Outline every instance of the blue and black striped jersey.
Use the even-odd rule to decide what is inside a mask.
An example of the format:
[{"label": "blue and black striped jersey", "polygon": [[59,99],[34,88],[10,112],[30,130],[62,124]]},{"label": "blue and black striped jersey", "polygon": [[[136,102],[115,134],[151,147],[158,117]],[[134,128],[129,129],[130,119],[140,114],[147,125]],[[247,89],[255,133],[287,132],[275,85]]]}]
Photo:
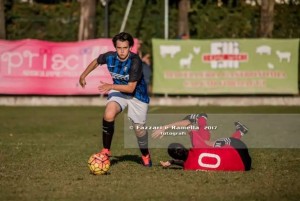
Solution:
[{"label": "blue and black striped jersey", "polygon": [[129,81],[130,82],[134,82],[137,81],[137,83],[136,88],[132,94],[124,93],[124,94],[132,96],[145,103],[149,103],[150,100],[147,91],[147,86],[145,81],[144,78],[142,70],[142,62],[138,55],[131,52],[127,60],[123,61],[118,60],[117,52],[111,52],[113,51],[102,54],[101,53],[97,59],[97,63],[101,65],[103,64],[107,64],[107,67],[113,79],[113,83],[117,85],[127,85]]}]

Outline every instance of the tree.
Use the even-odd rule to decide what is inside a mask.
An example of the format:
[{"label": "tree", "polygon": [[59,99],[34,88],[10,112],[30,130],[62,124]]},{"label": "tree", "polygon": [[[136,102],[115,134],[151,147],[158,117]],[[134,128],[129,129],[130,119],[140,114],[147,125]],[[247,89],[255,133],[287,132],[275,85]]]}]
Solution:
[{"label": "tree", "polygon": [[79,41],[88,39],[92,39],[95,38],[95,34],[96,27],[95,29],[96,23],[96,0],[80,0],[81,9],[79,30],[78,35],[78,39]]},{"label": "tree", "polygon": [[261,1],[261,8],[260,27],[260,31],[259,33],[260,37],[264,37],[268,38],[272,37],[273,28],[274,24],[273,15],[274,17],[274,8],[275,0],[265,0]]},{"label": "tree", "polygon": [[6,29],[5,20],[5,16],[4,1],[6,0],[0,0],[0,39],[6,39]]},{"label": "tree", "polygon": [[178,36],[182,38],[183,36],[187,38],[191,37],[190,36],[189,28],[189,24],[188,13],[190,9],[190,0],[180,0],[179,3],[179,7],[178,24]]}]

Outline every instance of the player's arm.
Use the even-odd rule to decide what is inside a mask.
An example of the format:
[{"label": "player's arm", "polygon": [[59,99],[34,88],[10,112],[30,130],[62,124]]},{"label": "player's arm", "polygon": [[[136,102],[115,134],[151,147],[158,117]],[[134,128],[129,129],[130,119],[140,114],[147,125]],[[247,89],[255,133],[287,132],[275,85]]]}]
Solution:
[{"label": "player's arm", "polygon": [[189,118],[187,118],[188,116],[183,119],[179,121],[172,123],[168,124],[164,126],[162,126],[166,129],[174,127],[187,127],[193,123],[195,122]]},{"label": "player's arm", "polygon": [[164,126],[164,127],[168,128],[175,127],[173,126],[178,127],[186,127],[190,125],[192,123],[188,120],[184,119],[183,120],[172,123],[169,124]]},{"label": "player's arm", "polygon": [[159,137],[161,138],[165,135],[162,135],[163,132],[169,128],[171,128],[175,126],[176,127],[187,127],[196,121],[197,120],[193,120],[192,115],[189,115],[187,116],[183,119],[179,121],[162,126],[161,129],[158,129],[153,132],[152,135],[153,138],[157,138]]},{"label": "player's arm", "polygon": [[81,86],[82,87],[84,88],[86,84],[86,83],[85,79],[87,75],[95,69],[99,64],[97,63],[97,59],[94,59],[87,67],[83,72],[80,77],[79,80],[79,82]]},{"label": "player's arm", "polygon": [[206,116],[203,114],[189,114],[191,115],[187,115],[183,120],[179,121],[163,126],[162,125],[162,129],[156,130],[152,133],[152,137],[155,138],[159,137],[162,138],[163,136],[162,134],[166,129],[171,128],[175,126],[176,127],[187,127],[187,129],[189,125],[194,124],[196,123],[198,118],[202,116]]},{"label": "player's arm", "polygon": [[86,84],[85,77],[86,79],[87,75],[95,69],[96,69],[98,65],[106,64],[106,59],[108,55],[112,53],[113,52],[106,52],[108,53],[101,54],[97,57],[99,58],[94,59],[87,67],[83,72],[80,77],[79,80],[80,85],[84,88]]},{"label": "player's arm", "polygon": [[183,119],[183,120],[172,123],[162,126],[161,125],[161,129],[158,129],[153,132],[152,135],[153,138],[158,138],[158,137],[162,138],[164,135],[161,134],[166,130],[175,126],[176,127],[186,127],[190,125],[192,123],[189,120],[185,119]]},{"label": "player's arm", "polygon": [[184,162],[183,160],[179,160],[173,159],[168,161],[172,164],[170,165],[175,165],[182,166],[183,168]]},{"label": "player's arm", "polygon": [[115,90],[126,93],[133,93],[134,89],[135,90],[137,83],[137,81],[133,82],[130,82],[126,85],[120,85],[108,84],[103,82],[99,82],[102,84],[99,87],[100,92],[108,92],[110,90]]},{"label": "player's arm", "polygon": [[196,115],[192,114],[188,115],[182,120],[186,120],[190,122],[190,124],[196,123]]},{"label": "player's arm", "polygon": [[183,119],[186,120],[190,121],[191,124],[193,124],[197,123],[197,119],[201,117],[207,118],[207,115],[205,113],[202,113],[198,114],[192,114],[188,115]]},{"label": "player's arm", "polygon": [[184,162],[185,161],[172,159],[168,161],[163,162],[165,161],[160,161],[160,164],[164,167],[168,167],[172,165],[177,165],[183,167],[184,163]]}]

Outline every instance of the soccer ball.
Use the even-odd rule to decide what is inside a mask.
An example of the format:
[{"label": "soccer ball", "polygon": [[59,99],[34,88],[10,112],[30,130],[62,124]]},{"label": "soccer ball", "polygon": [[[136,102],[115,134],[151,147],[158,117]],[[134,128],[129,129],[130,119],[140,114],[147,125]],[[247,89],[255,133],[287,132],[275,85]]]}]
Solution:
[{"label": "soccer ball", "polygon": [[97,154],[93,154],[89,159],[88,162],[88,166],[90,170],[91,173],[95,175],[103,174],[107,173],[110,167],[110,161],[108,156],[104,154],[98,153]]}]

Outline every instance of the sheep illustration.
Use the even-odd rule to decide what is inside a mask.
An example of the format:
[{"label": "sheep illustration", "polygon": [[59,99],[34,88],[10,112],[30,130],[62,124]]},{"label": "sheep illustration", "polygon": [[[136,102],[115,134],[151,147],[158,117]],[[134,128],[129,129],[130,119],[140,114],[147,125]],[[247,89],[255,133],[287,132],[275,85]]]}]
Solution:
[{"label": "sheep illustration", "polygon": [[180,59],[180,67],[183,68],[190,68],[191,62],[193,57],[194,56],[190,53],[188,57],[186,58],[184,58]]},{"label": "sheep illustration", "polygon": [[280,62],[282,62],[285,58],[289,64],[290,61],[291,55],[291,53],[289,52],[284,52],[276,51],[276,53],[279,58]]}]

